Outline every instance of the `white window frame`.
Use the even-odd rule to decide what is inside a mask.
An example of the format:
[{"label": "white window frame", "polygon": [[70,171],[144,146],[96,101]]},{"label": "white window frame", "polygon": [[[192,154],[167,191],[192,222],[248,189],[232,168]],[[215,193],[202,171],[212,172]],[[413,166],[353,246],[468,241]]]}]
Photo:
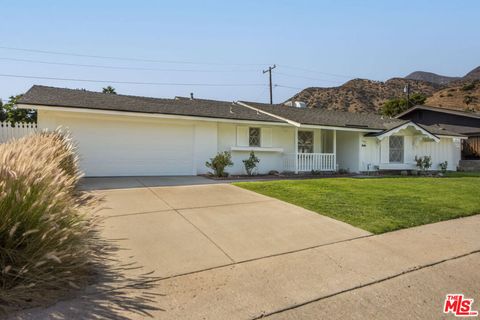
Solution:
[{"label": "white window frame", "polygon": [[[405,137],[403,136],[393,135],[389,137],[389,163],[404,163],[405,159]],[[392,148],[391,142],[393,137],[394,140],[395,139],[400,139],[402,145],[401,148]],[[399,161],[392,160],[392,151],[401,151],[401,160]]]},{"label": "white window frame", "polygon": [[[249,127],[248,133],[248,137],[249,147],[261,147],[261,139],[262,135],[261,131],[262,131],[260,127]],[[252,135],[252,130],[258,130],[258,135],[257,142],[258,140],[257,144],[252,144],[252,138],[251,133]]]},{"label": "white window frame", "polygon": [[[303,132],[307,132],[311,134],[312,135],[312,139],[311,152],[307,152],[310,153],[314,153],[315,151],[315,136],[314,131],[310,130],[299,130],[298,133],[298,137],[300,137],[300,134]],[[298,154],[299,153],[303,153],[300,150],[300,138],[298,138],[297,145]]]}]

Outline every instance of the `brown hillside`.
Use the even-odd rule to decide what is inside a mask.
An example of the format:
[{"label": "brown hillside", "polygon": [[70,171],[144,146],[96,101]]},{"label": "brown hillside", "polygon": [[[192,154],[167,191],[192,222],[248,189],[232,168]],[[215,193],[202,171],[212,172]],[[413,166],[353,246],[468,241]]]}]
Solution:
[{"label": "brown hillside", "polygon": [[474,81],[456,81],[452,83],[446,88],[439,90],[426,100],[426,105],[455,109],[464,111],[467,110],[471,110],[480,111],[480,80],[476,80]]},{"label": "brown hillside", "polygon": [[467,73],[463,78],[465,80],[479,80],[480,78],[480,66]]},{"label": "brown hillside", "polygon": [[288,100],[302,101],[306,103],[308,107],[315,108],[313,107],[321,108],[341,110],[353,112],[376,112],[386,100],[404,96],[404,88],[408,82],[411,88],[411,93],[420,92],[430,96],[436,91],[442,88],[442,86],[424,81],[413,80],[400,78],[393,78],[385,82],[376,81],[361,79],[355,79],[347,82],[341,86],[328,88],[313,87],[305,89]]}]

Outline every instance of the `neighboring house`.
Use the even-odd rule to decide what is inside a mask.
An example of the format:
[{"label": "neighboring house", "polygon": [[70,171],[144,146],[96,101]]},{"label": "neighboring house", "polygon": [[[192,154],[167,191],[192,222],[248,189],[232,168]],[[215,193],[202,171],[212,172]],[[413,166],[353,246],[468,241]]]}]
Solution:
[{"label": "neighboring house", "polygon": [[480,159],[480,114],[473,112],[464,112],[456,110],[419,105],[413,107],[398,115],[397,118],[406,120],[410,120],[420,124],[433,126],[463,135],[469,138],[463,141],[462,152],[462,158],[467,159]]},{"label": "neighboring house", "polygon": [[354,172],[380,170],[403,170],[415,168],[415,156],[431,155],[435,171],[440,163],[448,160],[449,170],[455,170],[460,157],[460,140],[464,137],[460,134],[439,129],[435,126],[424,126],[411,121],[383,118],[377,115],[304,108],[302,103],[272,105],[246,102],[229,102],[187,98],[163,99],[109,94],[41,86],[34,86],[19,100],[18,107],[38,109],[38,127],[44,129],[54,129],[60,126],[69,129],[78,145],[82,168],[88,176],[182,175],[194,175],[209,172],[204,163],[220,151],[231,151],[234,165],[226,170],[232,174],[244,174],[243,162],[253,150],[260,160],[259,173],[266,173],[271,170],[301,172],[314,170],[327,171],[346,169]]}]

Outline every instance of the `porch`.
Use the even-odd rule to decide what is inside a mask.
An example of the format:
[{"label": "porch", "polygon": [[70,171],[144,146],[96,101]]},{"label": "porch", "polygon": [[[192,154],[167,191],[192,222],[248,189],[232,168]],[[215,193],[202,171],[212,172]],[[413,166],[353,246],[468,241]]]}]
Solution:
[{"label": "porch", "polygon": [[318,171],[331,172],[337,170],[336,147],[336,130],[302,129],[295,128],[295,143],[296,147],[294,153],[284,153],[283,160],[284,171],[288,171],[297,173],[302,172]]}]

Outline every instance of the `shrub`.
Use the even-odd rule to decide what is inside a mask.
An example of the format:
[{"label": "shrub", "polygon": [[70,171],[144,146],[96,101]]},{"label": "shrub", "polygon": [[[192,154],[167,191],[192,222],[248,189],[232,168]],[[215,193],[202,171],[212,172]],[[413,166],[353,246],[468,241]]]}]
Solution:
[{"label": "shrub", "polygon": [[388,100],[384,102],[380,109],[381,114],[389,117],[393,117],[402,112],[416,105],[423,105],[425,102],[427,97],[425,95],[418,93],[414,93],[410,96],[408,104],[406,98],[397,98]]},{"label": "shrub", "polygon": [[468,105],[476,101],[477,99],[476,97],[468,95],[467,95],[465,96],[464,97],[463,102],[467,105]]},{"label": "shrub", "polygon": [[439,164],[439,165],[441,172],[445,174],[448,168],[448,161],[445,161]]},{"label": "shrub", "polygon": [[227,151],[225,151],[217,154],[216,156],[205,163],[206,166],[214,171],[213,174],[218,177],[224,177],[229,175],[225,172],[225,168],[234,164],[231,160],[231,153]]},{"label": "shrub", "polygon": [[91,268],[97,256],[95,222],[89,213],[96,200],[91,196],[79,193],[75,188],[80,177],[75,149],[68,136],[58,132],[37,134],[0,145],[0,310],[8,310],[39,305],[64,294],[69,290],[83,286],[93,274]]},{"label": "shrub", "polygon": [[461,89],[463,91],[469,91],[474,89],[475,87],[475,83],[467,83],[469,84],[464,84]]},{"label": "shrub", "polygon": [[243,160],[244,166],[246,171],[249,176],[253,175],[255,168],[256,170],[257,164],[261,161],[255,155],[253,151],[251,151],[250,154],[249,158],[245,160]]},{"label": "shrub", "polygon": [[423,172],[427,171],[432,165],[431,157],[429,156],[419,157],[415,156],[416,166]]}]

